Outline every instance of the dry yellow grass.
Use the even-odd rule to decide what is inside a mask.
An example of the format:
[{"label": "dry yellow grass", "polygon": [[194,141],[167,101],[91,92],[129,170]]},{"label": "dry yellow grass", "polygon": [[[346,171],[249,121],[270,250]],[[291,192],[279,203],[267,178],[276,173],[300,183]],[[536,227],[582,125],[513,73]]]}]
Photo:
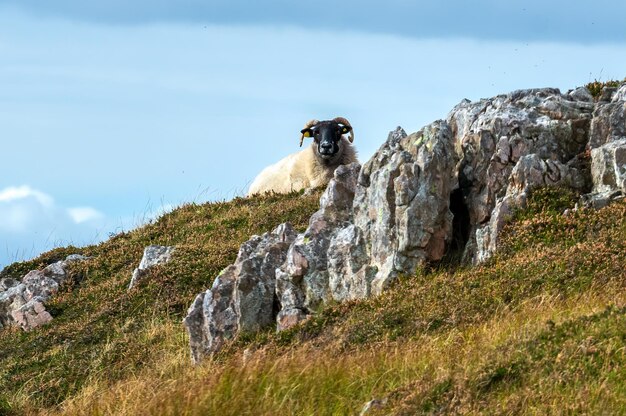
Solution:
[{"label": "dry yellow grass", "polygon": [[[460,386],[469,383],[488,366],[506,345],[521,345],[534,339],[545,329],[546,321],[555,325],[602,312],[607,304],[626,305],[626,296],[621,292],[610,291],[602,294],[585,294],[566,300],[541,295],[526,301],[513,310],[504,311],[483,324],[448,331],[444,334],[424,335],[410,341],[382,342],[338,353],[336,344],[321,349],[309,342],[286,350],[263,348],[256,351],[244,362],[243,354],[235,355],[223,363],[210,361],[196,368],[190,367],[186,355],[164,357],[163,366],[142,373],[110,387],[105,381],[94,384],[64,405],[58,415],[201,415],[208,414],[231,415],[352,414],[357,413],[365,402],[373,398],[387,398],[395,412],[414,412],[413,403],[429,393],[433,386],[444,382]],[[479,413],[486,408],[515,411],[522,399],[527,403],[525,409],[540,414],[557,414],[566,410],[561,402],[563,392],[550,386],[541,386],[541,380],[536,380],[538,388],[519,392],[516,396],[495,397],[492,403],[476,403],[460,391],[454,411],[462,413]],[[602,395],[603,400],[626,406],[626,397],[608,397],[606,389],[597,384],[588,386],[587,396]],[[594,403],[588,403],[582,396],[576,401],[569,401],[568,406],[582,410],[593,410]],[[380,414],[389,414],[389,406]]]},{"label": "dry yellow grass", "polygon": [[[126,279],[94,279],[64,293],[60,305],[80,296],[93,300],[84,314],[78,313],[39,334],[57,339],[41,356],[32,352],[43,373],[25,381],[21,389],[0,391],[9,399],[8,413],[59,415],[331,415],[358,414],[364,403],[374,398],[387,400],[385,405],[371,414],[621,414],[626,407],[626,203],[619,203],[600,211],[581,211],[566,218],[560,214],[572,199],[553,190],[538,192],[503,238],[502,254],[484,266],[469,268],[450,266],[421,270],[414,276],[405,276],[390,290],[378,298],[327,306],[321,313],[295,329],[276,334],[271,330],[238,338],[220,354],[196,368],[190,365],[187,340],[180,319],[182,314],[177,305],[193,293],[194,285],[182,285],[173,278],[202,272],[196,253],[215,250],[213,241],[199,243],[196,228],[223,222],[220,234],[243,221],[229,212],[227,221],[213,210],[211,219],[200,223],[191,208],[183,216],[190,226],[181,238],[185,255],[153,275],[154,282],[126,297],[102,297],[102,290],[115,293]],[[157,226],[159,234],[171,232],[182,224],[173,217]],[[93,316],[107,316],[108,339],[88,337],[89,330],[101,335],[101,321]],[[40,338],[12,332],[10,341],[23,346]],[[119,313],[112,303],[117,299],[143,313]],[[273,200],[266,212],[283,210],[281,204],[295,204],[291,198]],[[16,380],[21,376],[10,371],[19,364],[11,359],[0,371]],[[112,241],[117,256],[133,239]],[[71,365],[89,363],[89,371],[76,372]],[[90,265],[91,276],[106,274],[95,264]],[[73,384],[63,386],[63,374],[74,377]],[[91,354],[87,359],[75,361],[77,352]],[[46,390],[66,392],[61,396],[45,395]],[[210,257],[226,261],[227,255],[221,252]],[[112,266],[99,264],[108,273]],[[8,347],[0,339],[0,350]]]}]

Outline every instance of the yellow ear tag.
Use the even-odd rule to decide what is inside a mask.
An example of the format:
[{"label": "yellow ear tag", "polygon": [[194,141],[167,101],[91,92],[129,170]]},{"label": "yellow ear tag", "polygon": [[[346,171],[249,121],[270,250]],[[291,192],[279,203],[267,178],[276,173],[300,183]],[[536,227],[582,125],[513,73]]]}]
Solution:
[{"label": "yellow ear tag", "polygon": [[309,138],[307,137],[311,137],[311,133],[308,131],[307,131],[303,133],[303,136]]},{"label": "yellow ear tag", "polygon": [[342,134],[347,134],[349,131],[347,127],[343,127],[342,130]]}]

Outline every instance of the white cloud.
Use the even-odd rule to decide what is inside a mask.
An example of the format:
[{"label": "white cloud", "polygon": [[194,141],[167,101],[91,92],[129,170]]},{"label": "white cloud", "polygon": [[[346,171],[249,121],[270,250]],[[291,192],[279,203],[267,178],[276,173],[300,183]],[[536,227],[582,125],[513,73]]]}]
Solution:
[{"label": "white cloud", "polygon": [[65,208],[56,203],[53,197],[46,193],[26,185],[20,186],[10,186],[0,190],[0,268],[10,262],[23,260],[55,247],[69,244],[80,245],[93,243],[102,238],[101,231],[105,225],[105,215],[93,207],[85,206]]},{"label": "white cloud", "polygon": [[0,203],[5,203],[32,198],[36,199],[40,204],[44,206],[49,207],[53,205],[53,199],[48,195],[40,191],[33,189],[25,184],[24,186],[14,187],[8,187],[0,191]]},{"label": "white cloud", "polygon": [[76,207],[67,209],[67,211],[77,225],[86,222],[103,218],[105,216],[101,212],[91,207]]}]

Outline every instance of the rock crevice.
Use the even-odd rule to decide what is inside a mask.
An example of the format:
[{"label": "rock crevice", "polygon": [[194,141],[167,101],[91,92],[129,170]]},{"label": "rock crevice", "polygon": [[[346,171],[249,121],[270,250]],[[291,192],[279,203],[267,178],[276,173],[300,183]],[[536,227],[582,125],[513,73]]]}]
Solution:
[{"label": "rock crevice", "polygon": [[196,362],[219,349],[224,341],[240,331],[253,331],[275,323],[279,331],[288,328],[314,314],[325,302],[364,298],[380,294],[401,274],[411,274],[420,265],[441,260],[450,251],[462,251],[465,261],[476,263],[487,261],[498,249],[498,235],[515,210],[525,205],[530,192],[536,187],[567,186],[581,194],[586,204],[598,207],[626,194],[626,138],[625,134],[626,86],[604,92],[600,101],[595,102],[585,87],[563,94],[552,88],[522,90],[474,102],[463,100],[447,116],[410,135],[398,127],[362,168],[356,164],[339,167],[320,200],[320,210],[313,214],[305,233],[297,234],[287,225],[244,243],[236,262],[219,275],[210,289],[196,298],[185,321],[190,334],[192,355]]}]

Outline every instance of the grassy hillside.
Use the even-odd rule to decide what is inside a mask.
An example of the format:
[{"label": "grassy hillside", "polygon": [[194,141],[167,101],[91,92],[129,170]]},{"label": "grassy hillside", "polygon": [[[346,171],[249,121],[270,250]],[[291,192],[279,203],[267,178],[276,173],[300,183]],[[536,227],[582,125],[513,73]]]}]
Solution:
[{"label": "grassy hillside", "polygon": [[[88,262],[73,265],[77,284],[65,286],[48,306],[55,320],[49,325],[28,333],[15,329],[0,331],[0,414],[16,414],[42,408],[51,408],[99,383],[114,383],[145,371],[156,369],[169,354],[178,354],[186,365],[188,361],[186,335],[181,321],[195,296],[210,285],[216,275],[236,258],[239,246],[252,235],[269,231],[281,222],[290,221],[299,230],[305,229],[310,216],[318,207],[320,193],[309,196],[293,195],[260,197],[253,199],[238,198],[230,202],[184,206],[137,230],[117,235],[102,244],[79,249],[72,247],[53,250],[32,261],[14,264],[6,268],[0,277],[10,276],[18,278],[28,271],[62,259],[68,254],[78,252],[93,257]],[[136,288],[128,293],[127,289],[133,269],[138,266],[144,247],[151,244],[174,245],[178,248],[170,264],[157,268]]]},{"label": "grassy hillside", "polygon": [[[574,196],[565,191],[543,190],[535,192],[528,209],[520,213],[505,233],[502,253],[480,268],[436,266],[402,278],[389,292],[375,299],[328,306],[319,316],[294,329],[276,335],[272,330],[237,340],[215,358],[198,367],[190,366],[186,336],[180,321],[195,294],[206,287],[221,268],[234,260],[239,243],[287,219],[304,229],[309,214],[316,210],[319,194],[308,197],[294,195],[235,200],[228,203],[186,206],[137,231],[120,235],[101,245],[78,250],[94,257],[74,270],[81,282],[65,288],[51,306],[55,320],[48,326],[33,332],[4,331],[0,339],[0,413],[97,414],[133,415],[358,414],[364,403],[375,398],[385,401],[384,407],[372,410],[372,414],[501,413],[565,414],[570,413],[622,414],[626,412],[626,205],[623,201],[600,211],[580,210],[564,217],[563,209],[573,206]],[[127,294],[126,286],[145,244],[175,244],[180,248],[172,262],[155,270],[144,284]],[[55,250],[28,264],[15,264],[4,272],[18,274],[77,250],[72,248]]]}]

